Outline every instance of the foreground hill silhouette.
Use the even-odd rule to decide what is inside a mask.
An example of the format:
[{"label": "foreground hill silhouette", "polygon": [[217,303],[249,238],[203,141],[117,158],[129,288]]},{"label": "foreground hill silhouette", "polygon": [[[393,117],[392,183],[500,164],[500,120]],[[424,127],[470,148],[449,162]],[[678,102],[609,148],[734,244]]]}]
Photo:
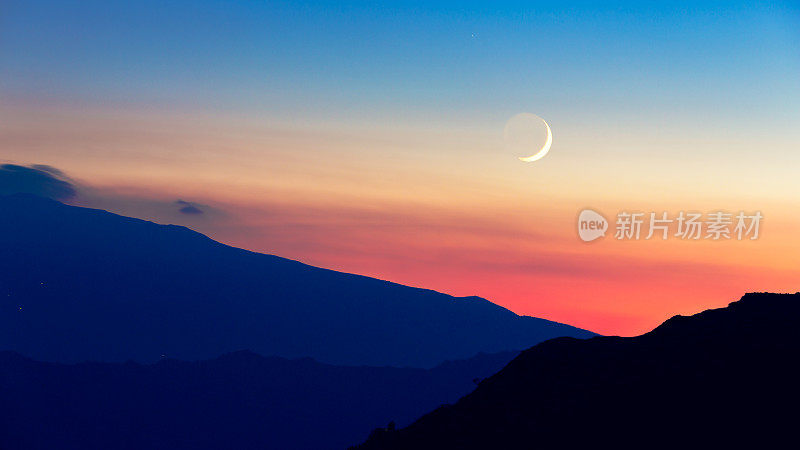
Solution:
[{"label": "foreground hill silhouette", "polygon": [[431,369],[352,367],[331,366],[308,359],[290,360],[275,357],[265,358],[249,352],[236,352],[209,361],[191,362],[165,360],[149,365],[133,363],[85,363],[70,365],[36,362],[11,352],[0,352],[0,446],[3,450],[62,449],[102,450],[115,449],[238,449],[342,449],[364,440],[371,429],[393,421],[404,426],[421,414],[444,403],[454,401],[476,387],[472,379],[492,375],[514,357],[516,353],[481,355],[468,360],[449,362]]},{"label": "foreground hill silhouette", "polygon": [[674,317],[649,333],[635,338],[599,337],[581,341],[567,338],[553,339],[525,351],[495,375],[481,382],[477,389],[453,405],[435,410],[406,428],[394,431],[376,430],[360,449],[411,449],[632,448],[783,448],[796,441],[800,342],[800,294],[748,294],[726,308],[706,311],[690,317]]},{"label": "foreground hill silhouette", "polygon": [[183,227],[159,225],[102,211],[70,206],[48,199],[27,195],[0,196],[0,314],[0,350],[12,350],[38,360],[66,362],[95,361],[156,361],[163,353],[171,358],[189,360],[213,358],[228,352],[249,349],[259,354],[289,357],[311,357],[326,363],[431,367],[443,361],[468,358],[480,352],[491,353],[521,349],[555,336],[591,337],[591,332],[537,318],[522,317],[478,297],[457,298],[425,289],[413,288],[375,279],[313,267],[290,260],[229,247]]}]

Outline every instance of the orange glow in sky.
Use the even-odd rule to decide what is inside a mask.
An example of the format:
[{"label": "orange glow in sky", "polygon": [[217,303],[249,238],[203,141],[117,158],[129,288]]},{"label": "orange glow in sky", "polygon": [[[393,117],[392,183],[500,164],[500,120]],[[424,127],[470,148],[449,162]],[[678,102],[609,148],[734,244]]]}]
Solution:
[{"label": "orange glow in sky", "polygon": [[[468,117],[433,122],[409,120],[393,123],[291,123],[267,116],[126,109],[78,108],[72,105],[18,103],[0,108],[0,145],[8,162],[49,164],[63,170],[81,188],[73,203],[157,221],[185,225],[228,244],[346,272],[357,273],[462,296],[479,295],[519,313],[568,323],[604,334],[636,335],[670,317],[724,305],[749,291],[800,291],[800,209],[796,199],[798,155],[792,149],[796,132],[762,122],[769,135],[732,130],[728,124],[711,122],[701,125],[677,118],[665,129],[642,127],[620,129],[613,120],[599,118],[594,122],[555,113],[548,117],[554,135],[551,153],[538,162],[525,164],[503,147],[502,134],[505,116],[478,121]],[[757,241],[618,241],[613,238],[615,214],[622,210],[678,214],[679,210],[760,212],[765,215]],[[581,242],[576,233],[577,212],[587,207],[602,212],[611,223],[607,237],[591,243]],[[177,214],[171,204],[179,198],[206,206],[207,214],[192,216]],[[747,158],[754,146],[760,148],[760,158]]]}]

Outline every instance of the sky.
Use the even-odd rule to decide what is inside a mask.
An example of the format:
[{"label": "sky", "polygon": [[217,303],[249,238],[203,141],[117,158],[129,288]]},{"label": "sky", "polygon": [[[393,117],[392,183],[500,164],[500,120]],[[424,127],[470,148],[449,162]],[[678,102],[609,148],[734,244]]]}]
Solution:
[{"label": "sky", "polygon": [[[633,335],[647,331],[668,317],[726,305],[748,291],[800,292],[800,177],[800,4],[796,2],[380,2],[139,1],[135,2],[6,0],[0,4],[0,163],[49,166],[77,189],[66,201],[151,220],[188,226],[224,243],[321,266],[460,295],[480,295],[515,312],[565,322],[605,334]],[[619,211],[668,212],[673,217],[681,210],[763,213],[759,240],[614,240],[614,220]],[[554,136],[550,154],[535,163],[522,163],[503,141],[506,121],[524,111],[547,120]],[[603,213],[612,229],[606,237],[586,244],[577,237],[576,218],[584,207]]]}]

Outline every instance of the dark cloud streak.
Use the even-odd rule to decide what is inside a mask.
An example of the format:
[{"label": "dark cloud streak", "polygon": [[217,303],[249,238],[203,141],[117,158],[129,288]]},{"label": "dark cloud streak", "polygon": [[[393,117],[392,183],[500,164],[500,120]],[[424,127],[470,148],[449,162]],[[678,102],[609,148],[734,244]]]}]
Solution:
[{"label": "dark cloud streak", "polygon": [[67,181],[61,171],[52,167],[43,165],[23,166],[12,164],[2,164],[0,168],[0,195],[6,195],[22,193],[32,194],[59,200],[68,200],[76,196],[76,188],[71,182]]},{"label": "dark cloud streak", "polygon": [[49,173],[55,176],[64,179],[68,179],[65,173],[59,169],[49,165],[41,164],[32,164],[30,168]]},{"label": "dark cloud streak", "polygon": [[204,211],[199,208],[194,204],[183,200],[177,200],[176,202],[180,207],[179,212],[190,215],[204,214]]}]

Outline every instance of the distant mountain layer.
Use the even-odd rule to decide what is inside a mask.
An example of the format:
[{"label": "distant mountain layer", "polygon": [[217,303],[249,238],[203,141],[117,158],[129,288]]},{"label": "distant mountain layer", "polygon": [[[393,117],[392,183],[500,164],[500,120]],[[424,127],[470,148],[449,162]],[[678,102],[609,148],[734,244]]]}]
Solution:
[{"label": "distant mountain layer", "polygon": [[582,341],[566,338],[547,341],[522,353],[497,374],[483,381],[476,390],[451,406],[442,407],[398,431],[376,430],[360,449],[615,448],[781,448],[796,440],[800,366],[796,361],[800,352],[800,294],[750,294],[722,309],[711,310],[689,317],[674,317],[651,332],[635,338],[597,337]]},{"label": "distant mountain layer", "polygon": [[188,229],[118,216],[104,211],[75,207],[35,196],[15,195],[0,198],[0,350],[13,350],[38,360],[66,362],[95,361],[155,361],[162,355],[185,360],[209,359],[228,352],[249,349],[259,354],[289,357],[311,357],[327,363],[431,367],[445,360],[468,358],[480,352],[491,353],[521,349],[557,336],[590,337],[591,332],[533,317],[522,317],[479,297],[458,298],[424,289],[413,288],[371,278],[317,268],[275,256],[259,254],[223,245]]},{"label": "distant mountain layer", "polygon": [[0,352],[0,446],[3,450],[34,449],[86,450],[199,449],[341,449],[364,440],[371,429],[393,422],[404,426],[421,414],[446,402],[454,401],[476,387],[473,379],[491,375],[513,358],[517,353],[481,355],[468,360],[445,363],[432,369],[418,369],[330,366],[309,359],[291,360],[240,352],[201,362],[166,360],[150,365],[131,363],[85,363],[70,365],[36,362],[11,352]]}]

